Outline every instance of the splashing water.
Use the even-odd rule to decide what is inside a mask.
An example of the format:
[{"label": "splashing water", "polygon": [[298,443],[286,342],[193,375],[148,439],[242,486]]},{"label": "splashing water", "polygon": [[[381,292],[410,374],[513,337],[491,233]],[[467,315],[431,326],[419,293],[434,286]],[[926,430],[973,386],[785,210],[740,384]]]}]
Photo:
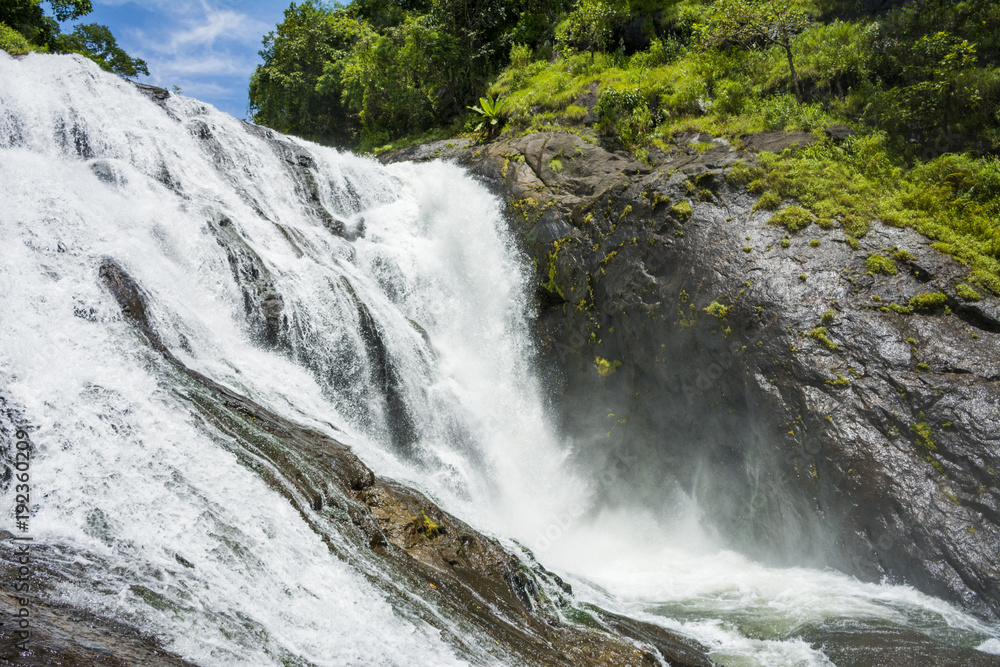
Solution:
[{"label": "splashing water", "polygon": [[[5,189],[0,226],[0,397],[33,428],[32,534],[77,565],[57,593],[72,604],[124,619],[161,638],[168,649],[200,664],[460,664],[453,646],[417,614],[402,608],[362,574],[372,567],[336,560],[299,514],[226,446],[226,437],[199,418],[98,279],[98,268],[108,257],[126,268],[149,296],[150,319],[169,349],[188,366],[253,398],[275,412],[348,443],[377,473],[414,485],[478,528],[534,549],[542,562],[571,577],[580,597],[699,637],[722,664],[742,665],[831,664],[808,638],[816,627],[850,621],[910,628],[952,643],[998,654],[999,631],[906,587],[866,584],[830,571],[767,568],[718,547],[692,504],[679,495],[669,520],[646,511],[604,511],[591,500],[594,475],[552,427],[535,374],[530,331],[530,277],[493,197],[454,164],[382,165],[249,126],[194,100],[173,96],[158,102],[79,57],[30,56],[16,61],[0,51],[0,175]],[[14,499],[5,493],[0,514],[14,517]]]}]

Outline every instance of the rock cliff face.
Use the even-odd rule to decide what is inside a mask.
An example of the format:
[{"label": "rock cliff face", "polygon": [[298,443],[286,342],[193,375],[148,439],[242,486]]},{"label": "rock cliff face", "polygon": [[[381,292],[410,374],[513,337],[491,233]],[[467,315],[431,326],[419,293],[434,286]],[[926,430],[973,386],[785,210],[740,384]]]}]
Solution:
[{"label": "rock cliff face", "polygon": [[[966,270],[915,232],[879,224],[853,249],[840,230],[810,227],[793,236],[768,223],[770,213],[753,209],[756,198],[726,180],[733,163],[755,159],[718,140],[705,152],[707,137],[688,137],[669,153],[652,155],[652,168],[567,133],[544,133],[479,146],[439,142],[388,156],[388,160],[457,157],[507,198],[512,218],[537,268],[540,342],[554,371],[552,385],[568,428],[590,444],[590,456],[604,460],[608,481],[626,478],[633,501],[661,502],[664,480],[675,480],[696,497],[733,545],[770,560],[828,564],[868,579],[890,578],[958,602],[985,618],[1000,618],[1000,489],[1000,301],[988,294],[973,302],[957,295]],[[871,254],[891,259],[898,272],[869,270]],[[781,148],[797,138],[767,137],[769,149]],[[623,485],[610,483],[606,491],[610,502]]]}]

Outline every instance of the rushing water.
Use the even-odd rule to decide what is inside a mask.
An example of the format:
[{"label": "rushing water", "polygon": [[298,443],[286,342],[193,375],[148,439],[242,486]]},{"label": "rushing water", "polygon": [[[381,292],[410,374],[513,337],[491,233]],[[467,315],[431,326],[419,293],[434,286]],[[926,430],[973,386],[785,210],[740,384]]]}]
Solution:
[{"label": "rushing water", "polygon": [[[720,547],[691,501],[677,492],[669,516],[600,508],[591,500],[597,474],[552,427],[533,368],[528,273],[502,218],[499,202],[456,166],[440,163],[383,167],[372,161],[292,139],[269,141],[263,133],[192,99],[172,95],[160,105],[131,85],[76,57],[30,56],[16,61],[0,51],[0,396],[27,426],[38,451],[32,463],[32,534],[36,541],[73,554],[74,567],[56,593],[68,602],[133,623],[163,639],[167,648],[199,664],[459,664],[454,648],[420,618],[399,609],[352,564],[337,560],[289,503],[241,462],[180,394],[98,279],[98,266],[109,257],[127,269],[148,294],[153,324],[173,353],[190,367],[251,397],[271,410],[348,443],[377,473],[415,486],[482,531],[531,547],[541,562],[574,581],[579,601],[597,603],[685,632],[706,644],[720,663],[730,665],[831,665],[815,638],[828,627],[892,627],[913,630],[943,642],[1000,654],[1000,631],[907,587],[867,584],[831,571],[767,568]],[[14,494],[5,491],[0,506],[5,529],[13,530]],[[247,298],[268,301],[277,315],[265,323]],[[378,330],[383,359],[375,358],[365,328]]]}]

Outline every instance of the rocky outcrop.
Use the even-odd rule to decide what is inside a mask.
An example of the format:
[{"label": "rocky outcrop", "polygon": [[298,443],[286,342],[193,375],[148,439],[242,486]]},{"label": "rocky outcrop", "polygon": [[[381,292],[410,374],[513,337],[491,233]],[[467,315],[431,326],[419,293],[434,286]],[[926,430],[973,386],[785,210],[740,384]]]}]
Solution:
[{"label": "rocky outcrop", "polygon": [[[474,665],[482,663],[486,652],[513,665],[659,665],[665,660],[674,666],[709,667],[713,664],[700,645],[664,629],[590,607],[586,627],[567,620],[574,612],[571,588],[536,562],[528,552],[518,556],[441,509],[421,493],[374,474],[350,449],[326,435],[298,425],[184,365],[166,346],[148,318],[147,297],[139,284],[111,259],[100,266],[100,279],[117,300],[122,316],[146,339],[195,411],[231,439],[240,458],[285,498],[326,543],[333,557],[350,562],[389,599],[440,630],[443,637]],[[156,644],[123,624],[59,605],[51,588],[75,557],[71,548],[63,544],[57,549],[35,550],[35,578],[42,583],[32,598],[36,626],[42,629],[29,651],[3,656],[29,664],[127,664],[178,665],[186,663],[159,650]],[[163,609],[171,604],[152,591],[138,591]],[[0,566],[11,571],[17,567],[12,555],[4,550]],[[73,618],[88,621],[87,632],[74,632]],[[15,604],[0,597],[0,606]]]},{"label": "rocky outcrop", "polygon": [[[664,479],[676,479],[698,499],[733,545],[767,560],[829,565],[874,581],[885,576],[957,602],[985,618],[1000,617],[1000,489],[1000,301],[990,294],[969,302],[956,289],[968,271],[914,231],[876,224],[854,249],[839,229],[808,228],[794,236],[768,222],[770,213],[753,209],[756,198],[726,180],[733,162],[755,158],[711,137],[682,137],[670,153],[651,152],[652,167],[600,147],[594,140],[567,133],[545,133],[464,148],[433,144],[386,160],[454,155],[507,199],[512,220],[537,268],[539,342],[556,374],[553,384],[568,429],[578,434],[607,473],[606,495],[611,503],[623,478],[631,494],[658,503]],[[899,270],[893,275],[868,270],[870,254],[892,259]],[[769,136],[746,142],[772,146],[782,138]]]}]

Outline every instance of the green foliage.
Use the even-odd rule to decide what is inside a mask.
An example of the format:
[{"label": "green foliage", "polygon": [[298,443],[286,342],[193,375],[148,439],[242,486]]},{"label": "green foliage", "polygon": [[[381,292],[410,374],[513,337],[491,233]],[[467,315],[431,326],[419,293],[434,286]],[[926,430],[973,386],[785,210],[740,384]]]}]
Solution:
[{"label": "green foliage", "polygon": [[435,522],[421,510],[421,516],[416,522],[421,533],[423,533],[428,540],[432,540],[439,536],[441,532],[440,525]]},{"label": "green foliage", "polygon": [[348,144],[361,127],[359,121],[343,101],[344,89],[341,73],[354,45],[374,38],[374,33],[369,26],[341,12],[332,13],[308,0],[300,5],[292,4],[284,13],[284,21],[265,36],[260,54],[264,62],[251,75],[249,90],[249,107],[253,121],[283,131],[321,142]]},{"label": "green foliage", "polygon": [[654,126],[654,119],[649,106],[638,88],[621,90],[610,88],[603,92],[595,108],[598,118],[598,127],[606,133],[615,134],[624,146],[634,151],[638,150],[648,145],[650,132]]},{"label": "green foliage", "polygon": [[817,103],[801,103],[791,95],[777,95],[777,96],[748,100],[740,110],[758,119],[761,129],[767,131],[789,129],[809,130],[821,128],[832,124],[834,120],[830,115],[825,112],[822,105]]},{"label": "green foliage", "polygon": [[609,361],[600,357],[594,357],[594,365],[597,366],[597,374],[604,378],[614,374],[622,364],[623,363],[617,360],[613,361]]},{"label": "green foliage", "polygon": [[670,212],[676,219],[682,222],[685,222],[690,219],[693,213],[693,206],[687,201],[683,201],[671,207]]},{"label": "green foliage", "polygon": [[609,361],[596,355],[595,360],[595,365],[600,376],[603,377],[607,377],[615,373],[622,364],[620,360]]},{"label": "green foliage", "polygon": [[60,22],[79,18],[90,13],[93,9],[91,0],[49,0],[53,15]]},{"label": "green foliage", "polygon": [[631,56],[630,67],[651,68],[669,64],[684,53],[684,45],[679,39],[668,36],[661,39],[653,37],[647,50],[637,52]]},{"label": "green foliage", "polygon": [[[55,37],[60,31],[57,19],[50,16],[46,16],[39,0],[3,0],[0,4],[0,22],[21,35],[31,44],[44,49],[50,48]],[[84,6],[81,2],[81,10],[85,9],[90,12],[89,1]],[[60,7],[66,6],[61,3]]]},{"label": "green foliage", "polygon": [[607,51],[614,43],[615,34],[624,24],[631,14],[628,0],[578,0],[573,10],[566,19],[556,27],[556,40],[561,47],[597,51]]},{"label": "green foliage", "polygon": [[775,210],[781,205],[781,199],[776,193],[765,193],[760,198],[754,207],[754,209],[769,210]]},{"label": "green foliage", "polygon": [[21,33],[7,26],[6,24],[0,23],[0,48],[11,55],[16,56],[24,55],[31,51],[31,46]]},{"label": "green foliage", "polygon": [[402,24],[388,28],[380,34],[360,23],[351,51],[342,59],[328,62],[317,90],[336,91],[340,85],[342,102],[361,120],[361,149],[370,149],[409,133],[421,132],[442,121],[452,113],[452,103],[456,99],[453,86],[461,83],[456,64],[459,45],[455,37],[447,34],[429,15],[407,19]]},{"label": "green foliage", "polygon": [[370,150],[409,136],[421,135],[435,127],[463,126],[467,111],[486,90],[490,79],[513,57],[516,68],[530,68],[532,53],[552,37],[557,17],[568,9],[569,0],[544,3],[535,0],[357,0],[346,6],[330,6],[317,0],[307,0],[286,9],[283,22],[264,38],[263,62],[250,78],[250,110],[256,122],[315,140]]},{"label": "green foliage", "polygon": [[842,226],[849,237],[862,237],[876,221],[902,227],[910,227],[937,242],[934,247],[963,261],[971,270],[966,282],[994,291],[1000,290],[1000,165],[995,158],[974,158],[968,155],[944,155],[906,169],[901,158],[893,155],[890,143],[884,133],[850,138],[838,145],[828,142],[814,144],[794,154],[779,156],[761,154],[760,163],[767,173],[763,179],[768,193],[780,199],[796,199],[800,207],[809,211],[819,220]]},{"label": "green foliage", "polygon": [[996,67],[1000,38],[1000,6],[988,0],[963,0],[956,2],[933,1],[918,3],[909,3],[893,12],[876,24],[875,45],[869,62],[874,79],[884,83],[866,110],[866,118],[911,139],[934,142],[936,150],[954,150],[967,141],[983,139],[994,146],[1000,143],[996,110],[1000,101],[1000,81]]},{"label": "green foliage", "polygon": [[505,102],[499,98],[494,99],[488,96],[479,98],[479,105],[468,107],[481,117],[482,121],[475,127],[475,131],[478,132],[487,139],[493,138],[502,129],[503,123],[503,110]]},{"label": "green foliage", "polygon": [[732,44],[748,48],[777,45],[785,51],[796,97],[802,98],[795,69],[792,48],[793,37],[810,25],[810,18],[787,0],[715,0],[705,22],[695,26],[698,42],[704,48],[717,48]]},{"label": "green foliage", "polygon": [[717,301],[714,301],[704,308],[703,311],[719,319],[726,319],[733,307],[732,305],[728,306],[721,304]]},{"label": "green foliage", "polygon": [[146,63],[140,59],[131,57],[120,48],[110,30],[105,26],[97,24],[77,25],[71,34],[62,34],[59,22],[77,19],[90,13],[93,9],[91,0],[48,0],[53,16],[46,16],[41,6],[41,0],[3,0],[0,4],[0,48],[14,55],[22,55],[31,50],[49,51],[55,53],[78,53],[94,61],[104,69],[125,77],[134,77],[141,73],[148,74]]},{"label": "green foliage", "polygon": [[60,34],[56,39],[58,51],[66,53],[79,53],[94,61],[105,70],[112,72],[124,77],[135,77],[141,74],[149,75],[148,67],[144,60],[131,57],[117,45],[116,39],[107,27],[99,24],[82,24],[76,26],[71,34]]},{"label": "green foliage", "polygon": [[[875,35],[871,24],[846,22],[836,20],[829,24],[814,23],[793,40],[793,55],[800,84],[810,97],[834,98],[845,95],[853,88],[865,85],[871,78],[869,62]],[[785,86],[785,82],[790,75],[787,68],[780,58],[771,58],[768,63],[767,81],[763,82],[764,88],[777,90]]]},{"label": "green foliage", "polygon": [[514,43],[511,48],[509,68],[517,70],[522,69],[528,66],[532,60],[532,50],[528,45]]}]

